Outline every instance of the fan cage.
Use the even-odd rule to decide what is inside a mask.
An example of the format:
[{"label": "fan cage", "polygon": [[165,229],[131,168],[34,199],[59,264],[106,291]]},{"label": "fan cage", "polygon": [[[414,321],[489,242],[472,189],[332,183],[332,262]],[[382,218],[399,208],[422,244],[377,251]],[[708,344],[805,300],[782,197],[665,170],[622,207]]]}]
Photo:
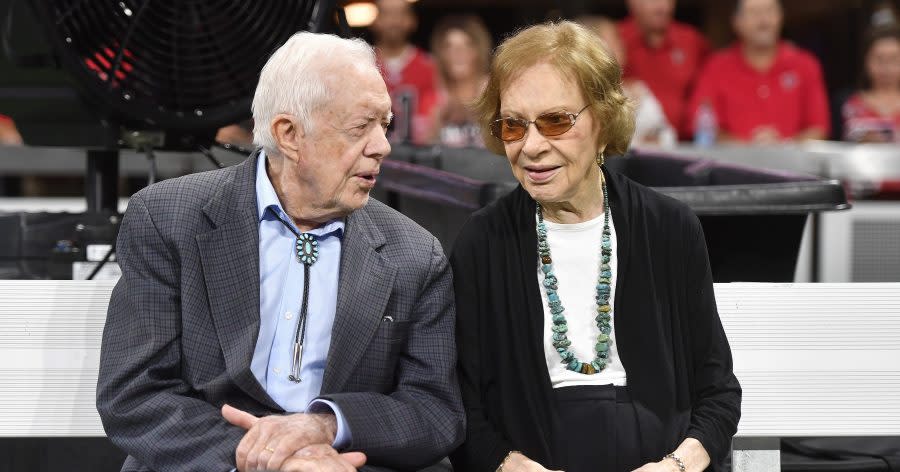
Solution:
[{"label": "fan cage", "polygon": [[323,17],[319,11],[326,2],[306,0],[35,0],[33,4],[43,20],[63,66],[71,72],[89,101],[103,117],[133,128],[179,131],[206,131],[249,118],[250,105],[260,71],[271,53],[299,30],[321,30],[321,21],[314,21],[314,16]]}]

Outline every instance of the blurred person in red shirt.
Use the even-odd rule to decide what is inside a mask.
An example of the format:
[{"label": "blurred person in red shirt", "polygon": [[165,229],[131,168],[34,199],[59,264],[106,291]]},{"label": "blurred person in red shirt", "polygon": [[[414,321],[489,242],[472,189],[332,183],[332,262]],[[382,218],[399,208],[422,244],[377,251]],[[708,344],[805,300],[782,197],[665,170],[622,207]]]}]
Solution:
[{"label": "blurred person in red shirt", "polygon": [[4,115],[0,114],[0,145],[22,145],[23,141],[12,119]]},{"label": "blurred person in red shirt", "polygon": [[900,29],[896,25],[877,27],[868,33],[864,43],[863,55],[864,59],[864,69],[861,89],[849,97],[842,107],[842,115],[844,126],[844,139],[849,141],[864,142],[900,142]]},{"label": "blurred person in red shirt", "polygon": [[[370,27],[375,39],[375,49],[379,68],[385,81],[393,102],[394,126],[389,137],[392,141],[408,141],[418,144],[425,144],[432,133],[434,107],[438,104],[437,79],[436,67],[430,57],[424,52],[410,43],[409,38],[417,27],[417,18],[411,4],[406,0],[377,0],[378,15]],[[412,113],[411,117],[403,116],[404,107],[401,103],[408,99]],[[405,136],[407,128],[411,132],[411,136]]]},{"label": "blurred person in red shirt", "polygon": [[673,20],[675,0],[626,0],[630,16],[618,24],[628,61],[624,69],[625,77],[643,81],[661,104],[669,123],[676,127],[683,138],[691,136],[692,126],[686,116],[685,109],[698,73],[710,51],[708,41],[693,27]]},{"label": "blurred person in red shirt", "polygon": [[481,94],[488,80],[488,68],[492,44],[492,39],[486,27],[479,17],[472,15],[452,15],[443,18],[436,24],[432,34],[431,47],[440,75],[440,105],[437,110],[432,142],[451,147],[484,147],[477,115],[471,105]]},{"label": "blurred person in red shirt", "polygon": [[[631,142],[631,146],[647,145],[665,147],[671,147],[676,145],[677,137],[674,127],[669,123],[659,102],[645,82],[638,79],[626,77],[622,82],[623,91],[633,102],[634,106],[635,128]],[[620,67],[627,67],[628,59],[626,51],[617,27],[610,19],[600,16],[590,16],[577,19],[578,22],[595,32],[605,44],[606,48],[616,59]]]},{"label": "blurred person in red shirt", "polygon": [[778,0],[738,0],[732,16],[733,27],[739,39],[734,45],[713,55],[704,67],[691,101],[691,116],[698,116],[702,108],[711,108],[717,120],[720,141],[732,140],[768,144],[791,140],[824,139],[829,133],[830,124],[828,100],[820,65],[814,56],[791,44],[780,39],[783,17],[782,8]]}]

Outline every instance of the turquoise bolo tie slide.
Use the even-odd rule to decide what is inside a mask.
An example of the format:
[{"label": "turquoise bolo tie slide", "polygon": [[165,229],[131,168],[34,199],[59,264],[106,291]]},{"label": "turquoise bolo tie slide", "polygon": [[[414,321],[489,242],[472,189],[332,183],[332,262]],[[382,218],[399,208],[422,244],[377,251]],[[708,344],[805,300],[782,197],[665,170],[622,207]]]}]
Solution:
[{"label": "turquoise bolo tie slide", "polygon": [[301,233],[298,237],[296,243],[296,252],[299,261],[307,266],[310,266],[315,263],[318,257],[318,242],[312,235],[305,233]]}]

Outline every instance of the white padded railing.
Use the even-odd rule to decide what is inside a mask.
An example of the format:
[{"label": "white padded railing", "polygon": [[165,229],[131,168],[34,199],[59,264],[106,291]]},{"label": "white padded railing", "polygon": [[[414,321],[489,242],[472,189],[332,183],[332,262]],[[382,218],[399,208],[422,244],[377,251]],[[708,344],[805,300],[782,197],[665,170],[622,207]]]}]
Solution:
[{"label": "white padded railing", "polygon": [[95,407],[95,396],[101,336],[113,282],[105,281],[16,281],[0,280],[0,437],[42,437],[105,436]]},{"label": "white padded railing", "polygon": [[739,437],[843,436],[900,435],[900,283],[857,284],[717,284],[715,289],[719,312],[731,345],[737,375],[743,387],[742,416],[738,430]]},{"label": "white padded railing", "polygon": [[[745,391],[738,437],[747,437],[900,435],[900,284],[716,284],[716,295],[722,320],[732,346],[736,373]],[[113,282],[97,281],[0,281],[0,437],[81,436],[103,436],[94,400],[101,333]]]}]

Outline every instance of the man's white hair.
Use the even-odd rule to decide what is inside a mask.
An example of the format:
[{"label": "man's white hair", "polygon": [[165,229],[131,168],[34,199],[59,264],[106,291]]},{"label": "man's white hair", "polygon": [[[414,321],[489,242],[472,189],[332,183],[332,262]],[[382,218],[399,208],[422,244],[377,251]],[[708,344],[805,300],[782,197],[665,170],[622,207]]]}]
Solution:
[{"label": "man's white hair", "polygon": [[306,32],[297,32],[274,52],[262,69],[251,107],[254,122],[253,137],[254,144],[263,147],[267,154],[278,154],[277,144],[271,130],[271,120],[280,113],[295,115],[307,133],[311,128],[313,111],[333,98],[335,91],[329,88],[326,75],[334,72],[332,65],[345,63],[350,67],[371,67],[377,71],[374,49],[360,38],[346,39],[330,34],[321,34]]}]

